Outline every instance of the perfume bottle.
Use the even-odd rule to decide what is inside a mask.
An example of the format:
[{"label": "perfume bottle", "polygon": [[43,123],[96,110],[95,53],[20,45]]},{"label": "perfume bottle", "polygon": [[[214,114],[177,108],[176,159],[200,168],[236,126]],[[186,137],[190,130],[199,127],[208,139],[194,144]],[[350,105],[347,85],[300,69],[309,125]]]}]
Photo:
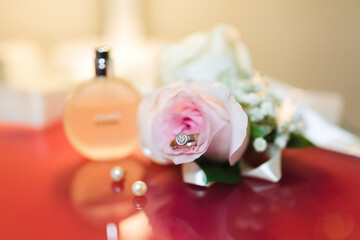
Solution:
[{"label": "perfume bottle", "polygon": [[101,47],[96,50],[95,68],[96,70],[96,76],[93,80],[83,83],[70,93],[68,97],[63,121],[65,132],[71,144],[84,156],[90,159],[99,161],[123,158],[131,153],[137,145],[138,136],[136,123],[137,107],[140,100],[140,95],[132,86],[120,79],[113,77],[110,70],[111,69],[110,52],[108,47]]}]

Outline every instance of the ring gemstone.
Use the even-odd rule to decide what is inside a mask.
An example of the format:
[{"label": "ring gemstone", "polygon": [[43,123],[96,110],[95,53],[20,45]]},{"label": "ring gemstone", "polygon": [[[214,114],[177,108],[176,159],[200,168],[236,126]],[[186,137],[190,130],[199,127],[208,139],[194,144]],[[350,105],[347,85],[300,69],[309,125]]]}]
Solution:
[{"label": "ring gemstone", "polygon": [[185,145],[188,141],[188,137],[187,135],[183,133],[179,133],[179,135],[178,133],[175,139],[176,143],[181,146]]}]

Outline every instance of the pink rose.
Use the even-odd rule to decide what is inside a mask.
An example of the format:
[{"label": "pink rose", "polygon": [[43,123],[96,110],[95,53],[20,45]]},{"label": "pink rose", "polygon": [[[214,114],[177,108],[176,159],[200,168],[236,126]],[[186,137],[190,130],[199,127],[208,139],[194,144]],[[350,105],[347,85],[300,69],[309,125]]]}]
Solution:
[{"label": "pink rose", "polygon": [[[231,165],[235,164],[245,151],[247,144],[247,133],[248,119],[246,114],[240,105],[231,94],[227,87],[219,83],[207,81],[198,81],[194,82],[182,82],[175,85],[164,87],[155,92],[145,95],[140,103],[138,113],[138,124],[140,135],[142,151],[155,162],[162,164],[168,164],[172,163],[179,164],[190,162],[195,160],[203,155],[213,160],[220,161],[225,161],[229,160]],[[193,134],[199,134],[196,146],[173,149],[169,144],[171,140],[175,138],[178,133]]]}]

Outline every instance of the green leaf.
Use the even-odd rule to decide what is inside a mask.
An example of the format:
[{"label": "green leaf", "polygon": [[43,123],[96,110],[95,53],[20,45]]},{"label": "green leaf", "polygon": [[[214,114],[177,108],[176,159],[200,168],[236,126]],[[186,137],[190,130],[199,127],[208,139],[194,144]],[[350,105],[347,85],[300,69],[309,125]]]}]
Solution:
[{"label": "green leaf", "polygon": [[290,139],[286,147],[289,148],[303,148],[307,147],[314,146],[314,144],[306,138],[300,134],[298,133],[291,133],[290,135]]},{"label": "green leaf", "polygon": [[207,183],[212,182],[218,182],[222,183],[231,184],[237,183],[240,179],[241,175],[238,163],[236,165],[232,166],[227,162],[228,163],[221,164],[212,162],[207,159],[203,158],[196,162],[204,172],[206,176],[207,180]]},{"label": "green leaf", "polygon": [[253,138],[264,137],[269,134],[272,130],[271,126],[267,125],[251,125],[250,129],[251,133],[251,137]]}]

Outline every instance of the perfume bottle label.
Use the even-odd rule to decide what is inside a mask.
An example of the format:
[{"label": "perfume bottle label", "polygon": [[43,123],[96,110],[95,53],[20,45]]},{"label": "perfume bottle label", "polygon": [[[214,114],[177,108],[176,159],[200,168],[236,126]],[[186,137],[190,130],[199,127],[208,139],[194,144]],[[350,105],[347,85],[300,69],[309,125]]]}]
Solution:
[{"label": "perfume bottle label", "polygon": [[102,114],[98,114],[94,115],[94,121],[95,125],[102,126],[104,126],[115,125],[119,123],[121,119],[121,114],[119,113],[106,113]]}]

